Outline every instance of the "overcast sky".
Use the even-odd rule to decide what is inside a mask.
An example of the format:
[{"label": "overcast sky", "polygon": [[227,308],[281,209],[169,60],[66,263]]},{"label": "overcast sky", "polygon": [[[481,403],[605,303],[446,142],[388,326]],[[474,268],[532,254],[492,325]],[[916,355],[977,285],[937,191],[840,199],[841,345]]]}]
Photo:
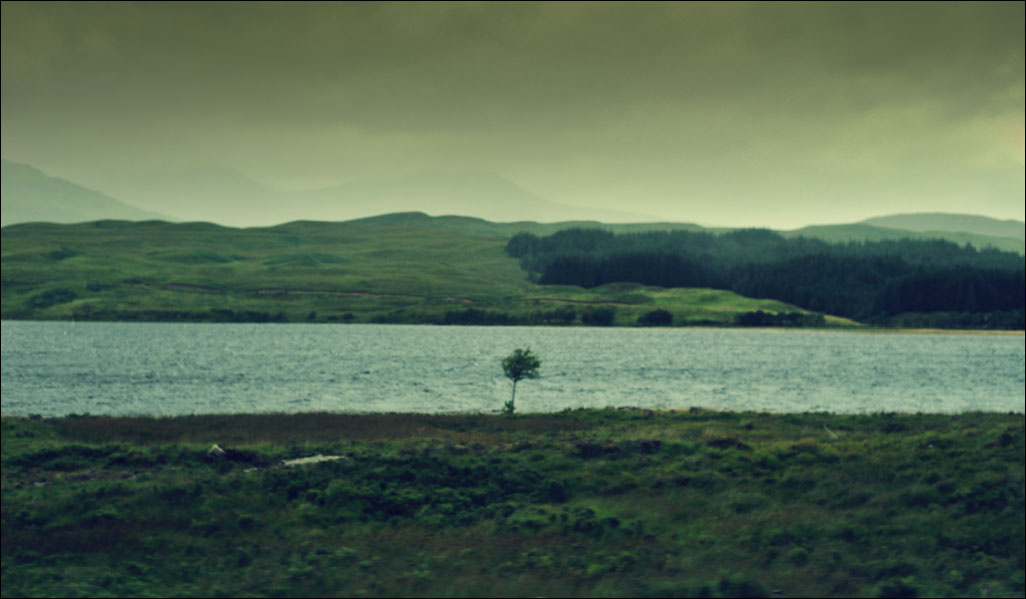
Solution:
[{"label": "overcast sky", "polygon": [[151,172],[223,165],[278,189],[301,189],[435,169],[479,169],[495,172],[552,201],[636,212],[701,224],[790,228],[817,223],[848,222],[881,214],[922,211],[969,212],[1007,219],[1024,217],[1024,3],[621,3],[138,3],[2,3],[2,156],[119,196],[130,180]]}]

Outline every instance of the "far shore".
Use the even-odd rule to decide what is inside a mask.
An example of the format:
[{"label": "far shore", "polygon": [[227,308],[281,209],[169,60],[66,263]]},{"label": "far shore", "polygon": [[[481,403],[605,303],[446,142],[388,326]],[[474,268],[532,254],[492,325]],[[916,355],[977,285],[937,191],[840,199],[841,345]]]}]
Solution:
[{"label": "far shore", "polygon": [[236,322],[164,320],[110,320],[3,318],[1,322],[16,322],[79,323],[86,322],[123,324],[128,323],[167,324],[263,324],[272,325],[289,324],[346,326],[363,325],[443,326],[447,327],[476,326],[499,327],[535,327],[569,329],[583,328],[630,329],[651,329],[655,330],[676,329],[764,330],[787,331],[804,331],[819,332],[828,331],[870,333],[939,334],[975,334],[1024,336],[1026,330],[917,328],[883,327],[863,324],[853,321],[830,323],[820,326],[743,326],[735,324],[690,324],[667,326],[645,326],[630,324],[621,324],[608,326],[533,324],[456,324],[389,322],[341,322],[331,321],[309,322],[303,321],[257,322],[242,321]]},{"label": "far shore", "polygon": [[978,329],[936,329],[932,328],[914,329],[903,328],[889,329],[882,328],[880,329],[866,329],[866,332],[895,333],[920,334],[972,334],[995,335],[1023,336],[1026,330],[1000,330]]}]

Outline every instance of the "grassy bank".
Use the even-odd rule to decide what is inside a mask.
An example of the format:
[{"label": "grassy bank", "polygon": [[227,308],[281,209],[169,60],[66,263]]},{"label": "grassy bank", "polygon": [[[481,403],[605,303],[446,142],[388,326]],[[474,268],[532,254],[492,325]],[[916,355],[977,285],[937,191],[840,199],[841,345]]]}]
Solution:
[{"label": "grassy bank", "polygon": [[[782,415],[706,412],[666,413],[608,409],[512,417],[485,415],[254,415],[147,418],[74,417],[36,420],[2,419],[2,580],[4,596],[190,595],[195,596],[682,596],[1023,596],[1024,580],[1024,417],[1020,414],[904,415]],[[321,454],[341,457],[335,461],[286,468],[280,461]],[[227,450],[221,457],[207,455],[213,442]]]}]

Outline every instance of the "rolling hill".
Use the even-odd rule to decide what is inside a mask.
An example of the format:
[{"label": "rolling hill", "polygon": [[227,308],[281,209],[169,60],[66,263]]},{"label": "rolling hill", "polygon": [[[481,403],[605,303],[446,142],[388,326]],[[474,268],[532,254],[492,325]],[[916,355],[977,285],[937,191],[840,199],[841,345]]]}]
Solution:
[{"label": "rolling hill", "polygon": [[[503,323],[559,324],[595,309],[613,309],[615,324],[633,324],[641,314],[660,308],[673,313],[677,323],[731,324],[741,314],[752,311],[809,313],[778,301],[749,299],[727,291],[700,289],[663,289],[633,284],[615,284],[594,289],[536,285],[504,250],[510,235],[521,227],[465,217],[432,217],[419,213],[402,213],[338,223],[299,221],[273,227],[240,229],[202,223],[102,221],[70,225],[31,223],[2,228],[2,317],[6,319],[172,320],[223,320],[316,322]],[[846,323],[841,319],[827,318],[829,323]]]},{"label": "rolling hill", "polygon": [[[778,301],[743,297],[728,291],[704,289],[664,289],[629,283],[615,283],[593,288],[534,284],[504,250],[507,240],[520,231],[545,236],[566,228],[601,228],[620,233],[661,230],[722,231],[685,223],[651,222],[612,224],[587,219],[545,223],[515,218],[558,207],[497,176],[464,172],[362,182],[311,194],[289,207],[298,215],[319,204],[361,205],[369,212],[402,206],[414,193],[440,210],[467,211],[477,205],[503,209],[510,222],[494,222],[470,216],[435,216],[409,211],[336,222],[301,220],[265,227],[235,228],[204,222],[168,223],[103,194],[16,163],[3,162],[2,317],[15,319],[323,321],[492,324],[503,323],[560,324],[576,321],[597,310],[613,310],[615,324],[634,324],[641,315],[660,308],[672,312],[676,323],[731,324],[748,311],[812,313]],[[831,242],[942,238],[957,243],[1024,253],[1023,239],[960,231],[915,231],[862,224],[807,227],[782,234],[818,238]],[[271,210],[281,198],[240,196],[227,205],[243,213],[248,200],[254,214],[261,203]],[[965,229],[993,219],[962,218],[945,221]],[[827,323],[851,325],[851,321],[827,316]],[[206,184],[216,185],[224,173],[214,173]],[[119,214],[119,219],[97,219],[96,215]],[[980,226],[976,230],[1008,231]],[[225,188],[239,188],[229,180]],[[475,203],[486,194],[488,202]]]}]

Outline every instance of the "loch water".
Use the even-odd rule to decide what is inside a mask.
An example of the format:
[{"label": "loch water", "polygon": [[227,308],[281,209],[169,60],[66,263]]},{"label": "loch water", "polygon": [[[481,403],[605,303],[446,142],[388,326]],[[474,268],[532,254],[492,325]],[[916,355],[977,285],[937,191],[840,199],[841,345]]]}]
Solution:
[{"label": "loch water", "polygon": [[405,412],[438,413],[498,411],[511,393],[499,363],[515,348],[528,347],[541,358],[540,379],[520,382],[515,403],[520,412],[548,412],[581,407],[702,408],[780,412],[828,411],[842,413],[905,412],[1025,411],[1024,336],[953,333],[919,334],[825,330],[677,328],[459,327],[392,325],[113,323],[4,321],[2,325],[2,413],[7,415],[130,414],[168,415],[257,412]]}]

